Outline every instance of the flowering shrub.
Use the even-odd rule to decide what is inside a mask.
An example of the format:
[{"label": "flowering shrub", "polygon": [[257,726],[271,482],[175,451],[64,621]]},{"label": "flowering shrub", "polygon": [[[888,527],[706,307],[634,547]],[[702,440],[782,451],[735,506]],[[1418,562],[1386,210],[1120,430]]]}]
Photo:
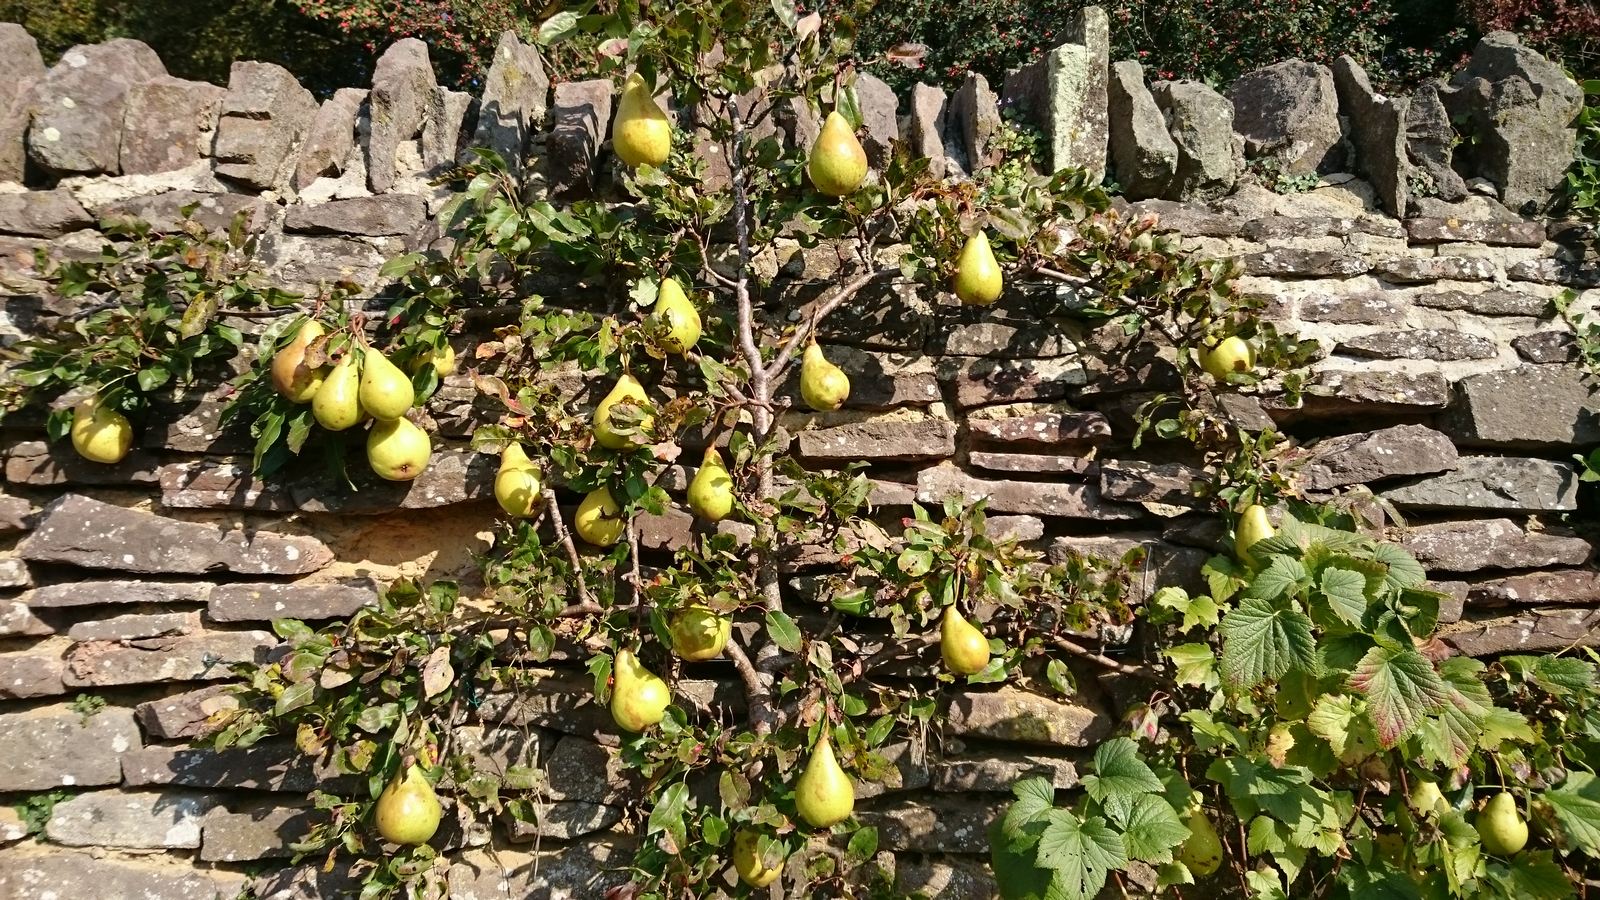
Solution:
[{"label": "flowering shrub", "polygon": [[1463,7],[1474,26],[1480,31],[1515,30],[1526,43],[1561,60],[1567,67],[1577,72],[1593,74],[1600,59],[1600,8],[1591,0],[1465,0]]}]

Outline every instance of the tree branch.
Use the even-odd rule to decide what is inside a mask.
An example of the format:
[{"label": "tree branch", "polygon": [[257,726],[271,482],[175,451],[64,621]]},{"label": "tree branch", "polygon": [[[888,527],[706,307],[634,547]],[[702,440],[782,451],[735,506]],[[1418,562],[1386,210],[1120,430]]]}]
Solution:
[{"label": "tree branch", "polygon": [[557,540],[563,546],[573,570],[574,587],[582,604],[588,604],[599,608],[588,589],[582,566],[582,561],[571,535],[567,530],[561,515],[556,494],[552,488],[545,487],[543,494]]},{"label": "tree branch", "polygon": [[1055,642],[1057,647],[1080,658],[1115,672],[1165,684],[1166,678],[1144,667],[1126,664],[1094,651],[1066,638],[1056,638]]},{"label": "tree branch", "polygon": [[823,320],[840,306],[857,294],[875,279],[898,272],[897,268],[881,268],[867,272],[840,286],[816,307],[812,314],[800,323],[765,372],[767,379],[773,383],[780,383],[786,368],[792,361],[797,350]]},{"label": "tree branch", "polygon": [[736,639],[730,639],[724,650],[740,676],[745,688],[752,727],[758,735],[770,734],[775,726],[773,711],[769,702],[770,690],[766,679],[756,669],[743,648]]}]

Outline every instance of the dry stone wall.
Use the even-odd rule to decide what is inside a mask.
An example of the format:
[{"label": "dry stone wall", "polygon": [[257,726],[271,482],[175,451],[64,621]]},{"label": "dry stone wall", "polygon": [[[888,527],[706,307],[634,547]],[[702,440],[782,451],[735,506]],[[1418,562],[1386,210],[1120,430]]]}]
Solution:
[{"label": "dry stone wall", "polygon": [[[1597,400],[1569,328],[1549,315],[1551,298],[1570,287],[1592,309],[1600,276],[1583,226],[1520,216],[1545,204],[1569,156],[1576,87],[1507,34],[1488,37],[1459,77],[1400,97],[1379,96],[1356,66],[1284,63],[1246,77],[1223,94],[1191,82],[1147,85],[1136,63],[1107,64],[1105,18],[1089,13],[1071,43],[1008,80],[1000,95],[1045,134],[1048,165],[1108,169],[1132,200],[1123,204],[1203,251],[1240,261],[1243,290],[1264,296],[1278,325],[1321,342],[1303,404],[1237,393],[1224,402],[1240,426],[1293,434],[1302,487],[1313,496],[1368,489],[1407,520],[1388,527],[1454,595],[1441,638],[1455,652],[1479,656],[1600,644],[1600,578],[1583,525],[1592,507],[1571,457],[1600,442]],[[348,489],[304,472],[264,482],[250,476],[247,437],[218,426],[222,389],[162,405],[123,464],[97,467],[44,440],[39,417],[15,416],[4,427],[0,530],[0,897],[350,897],[343,870],[290,865],[288,845],[316,819],[305,794],[336,776],[279,741],[219,753],[188,744],[225,704],[229,664],[274,658],[273,618],[326,622],[352,614],[396,576],[470,579],[490,521],[493,460],[467,451],[464,440],[482,419],[469,378],[452,377],[429,406],[441,449],[417,483]],[[245,212],[274,281],[297,290],[350,278],[379,298],[383,260],[433,244],[445,191],[430,180],[469,146],[489,146],[509,160],[533,195],[608,196],[611,82],[549,83],[535,49],[506,35],[477,98],[437,86],[422,43],[402,40],[382,56],[369,89],[347,88],[319,102],[275,64],[238,62],[226,88],[173,79],[147,46],[127,40],[73,49],[47,70],[25,31],[5,25],[0,42],[0,331],[11,343],[75,308],[45,292],[33,256],[94,254],[105,240],[99,221],[129,215],[171,229],[185,206],[213,227]],[[830,323],[824,336],[857,388],[842,412],[786,418],[794,452],[812,466],[867,461],[881,511],[893,523],[913,501],[988,497],[993,526],[1053,555],[1151,550],[1141,589],[1191,581],[1223,535],[1187,494],[1198,460],[1168,446],[1131,447],[1131,410],[1174,378],[1159,353],[1108,363],[1109,336],[1073,316],[1071,293],[1019,284],[994,309],[963,309],[933,291],[864,298]],[[1005,687],[953,691],[941,740],[897,747],[898,785],[861,785],[861,819],[879,827],[903,893],[989,898],[985,834],[1015,778],[1038,773],[1071,788],[1084,751],[1115,728],[1119,698],[1088,679],[1073,703]],[[537,821],[448,834],[451,897],[598,897],[630,856],[626,772],[578,660],[560,659],[534,694],[492,698],[461,739],[488,766],[533,765],[548,774]],[[860,93],[875,155],[904,140],[952,176],[990,164],[1002,119],[995,91],[976,75],[951,95],[924,85],[901,99],[867,77]],[[826,248],[773,260],[778,286],[765,300],[769,315],[787,316],[831,266]],[[731,672],[713,662],[674,686],[680,701],[704,708],[735,704]],[[689,537],[686,513],[647,518],[644,546],[667,550]],[[776,116],[785,139],[808,144],[816,115],[793,104]],[[820,552],[793,560],[788,587],[799,596],[830,559]],[[1320,175],[1312,190],[1275,194],[1276,175]],[[1475,129],[1471,159],[1456,156],[1455,121]]]}]

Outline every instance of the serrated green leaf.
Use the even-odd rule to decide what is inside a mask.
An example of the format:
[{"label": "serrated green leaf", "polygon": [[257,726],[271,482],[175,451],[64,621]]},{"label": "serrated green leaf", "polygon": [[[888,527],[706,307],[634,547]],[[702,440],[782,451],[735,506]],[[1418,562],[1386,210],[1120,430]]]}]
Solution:
[{"label": "serrated green leaf", "polygon": [[1563,900],[1576,896],[1571,881],[1549,852],[1523,852],[1512,858],[1509,865],[1493,864],[1488,869],[1488,879],[1497,884],[1506,896],[1520,900]]},{"label": "serrated green leaf", "polygon": [[1215,654],[1209,645],[1200,643],[1190,643],[1172,647],[1162,652],[1176,667],[1176,678],[1179,684],[1208,688],[1216,687],[1220,682],[1216,669],[1217,661]]},{"label": "serrated green leaf", "polygon": [[1276,605],[1267,600],[1252,597],[1244,600],[1221,620],[1219,630],[1223,637],[1222,674],[1227,683],[1237,688],[1250,689],[1265,680],[1275,680],[1293,668],[1314,673],[1317,669],[1316,644],[1311,620],[1303,613],[1291,607]]},{"label": "serrated green leaf", "polygon": [[1368,579],[1362,573],[1343,568],[1330,566],[1322,571],[1319,587],[1331,610],[1340,621],[1352,626],[1359,625],[1367,610],[1368,600],[1366,593]]},{"label": "serrated green leaf", "polygon": [[[1529,661],[1525,669],[1527,677],[1544,690],[1558,696],[1588,691],[1596,687],[1596,668],[1591,662],[1574,658],[1546,655],[1535,657],[1521,657],[1517,659]],[[1502,660],[1503,665],[1511,660]]]},{"label": "serrated green leaf", "polygon": [[1125,825],[1139,795],[1154,793],[1163,790],[1162,782],[1140,757],[1138,745],[1131,738],[1122,737],[1103,742],[1096,751],[1093,762],[1094,772],[1083,777],[1082,784],[1091,798],[1100,803],[1119,825]]},{"label": "serrated green leaf", "polygon": [[1131,859],[1158,864],[1172,862],[1172,850],[1184,842],[1190,835],[1190,829],[1182,823],[1177,811],[1159,794],[1143,794],[1136,798],[1123,833],[1123,839],[1126,852]]},{"label": "serrated green leaf", "polygon": [[1572,770],[1561,785],[1543,792],[1539,797],[1552,807],[1567,839],[1568,846],[1589,856],[1600,858],[1600,780],[1590,773]]},{"label": "serrated green leaf", "polygon": [[1385,564],[1389,567],[1385,577],[1386,584],[1392,589],[1421,588],[1426,582],[1426,571],[1411,554],[1398,545],[1381,541],[1374,546],[1372,554],[1375,560]]},{"label": "serrated green leaf", "polygon": [[801,632],[793,619],[781,610],[771,610],[766,615],[766,623],[768,634],[776,645],[787,652],[797,652],[800,648],[802,643]]},{"label": "serrated green leaf", "polygon": [[1361,712],[1355,699],[1341,694],[1329,694],[1319,698],[1306,720],[1306,725],[1312,733],[1326,740],[1335,754],[1344,754],[1354,724]]},{"label": "serrated green leaf", "polygon": [[1123,867],[1128,861],[1122,837],[1110,829],[1097,817],[1081,820],[1068,810],[1056,809],[1051,811],[1050,820],[1038,842],[1038,864],[1053,871],[1051,888],[1067,900],[1093,900],[1104,886],[1109,872]]},{"label": "serrated green leaf", "polygon": [[1245,598],[1273,600],[1294,595],[1309,578],[1306,568],[1297,560],[1286,556],[1274,556],[1266,568],[1257,574],[1245,592]]},{"label": "serrated green leaf", "polygon": [[1013,787],[1013,793],[1016,799],[1007,812],[1001,824],[1001,830],[1008,840],[1014,841],[1023,838],[1026,826],[1043,819],[1044,815],[1054,806],[1054,786],[1049,780],[1037,776],[1020,780]]},{"label": "serrated green leaf", "polygon": [[1366,696],[1370,715],[1382,746],[1388,748],[1395,746],[1399,740],[1412,732],[1424,716],[1440,707],[1448,695],[1445,684],[1431,662],[1414,649],[1376,646],[1366,655],[1349,678],[1352,687]]},{"label": "serrated green leaf", "polygon": [[1157,605],[1183,614],[1183,620],[1178,630],[1187,632],[1197,627],[1213,627],[1217,624],[1220,614],[1220,608],[1210,596],[1202,595],[1192,597],[1180,587],[1166,587],[1157,592],[1151,599]]}]

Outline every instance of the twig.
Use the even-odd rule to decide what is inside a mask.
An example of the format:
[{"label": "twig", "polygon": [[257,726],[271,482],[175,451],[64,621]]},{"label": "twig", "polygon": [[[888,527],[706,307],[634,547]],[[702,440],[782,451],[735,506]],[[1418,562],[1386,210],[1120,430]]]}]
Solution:
[{"label": "twig", "polygon": [[792,361],[797,350],[823,320],[845,302],[852,298],[875,279],[898,272],[896,268],[880,268],[865,273],[839,287],[815,308],[812,314],[800,323],[771,364],[766,367],[765,376],[772,383],[780,382],[786,368]]},{"label": "twig", "polygon": [[[1128,311],[1139,313],[1143,319],[1151,324],[1175,345],[1181,345],[1185,342],[1183,335],[1170,329],[1163,321],[1150,315],[1148,311],[1143,309],[1135,302],[1119,296],[1109,298]],[[1042,265],[1034,266],[1034,272],[1052,280],[1079,285],[1093,285],[1091,279],[1062,272]]]},{"label": "twig", "polygon": [[598,607],[588,589],[582,566],[582,560],[561,516],[557,497],[553,489],[546,487],[543,494],[557,540],[563,546],[573,570],[574,586],[581,602]]},{"label": "twig", "polygon": [[715,270],[709,258],[709,251],[706,241],[698,231],[691,231],[699,249],[704,271],[710,280],[728,289],[737,290],[737,282]]},{"label": "twig", "polygon": [[581,602],[569,605],[556,612],[554,618],[579,618],[585,616],[602,614],[606,612],[605,608],[594,602]]},{"label": "twig", "polygon": [[1093,651],[1075,642],[1065,638],[1056,638],[1055,643],[1060,649],[1112,671],[1148,680],[1164,683],[1167,680],[1158,674],[1143,667],[1129,665]]}]

